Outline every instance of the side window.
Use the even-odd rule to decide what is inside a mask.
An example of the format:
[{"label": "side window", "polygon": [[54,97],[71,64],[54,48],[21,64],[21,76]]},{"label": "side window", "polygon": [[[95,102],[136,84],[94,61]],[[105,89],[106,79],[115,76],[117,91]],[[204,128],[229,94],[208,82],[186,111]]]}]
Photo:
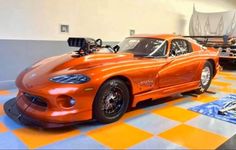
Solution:
[{"label": "side window", "polygon": [[155,49],[155,54],[154,52],[153,56],[157,56],[155,57],[160,56],[165,56],[167,51],[167,43],[165,40],[164,43],[163,43],[157,47]]},{"label": "side window", "polygon": [[170,52],[170,56],[174,56],[173,57],[185,54],[192,52],[191,44],[187,41],[186,40],[178,39],[176,40],[172,40],[171,45]]}]

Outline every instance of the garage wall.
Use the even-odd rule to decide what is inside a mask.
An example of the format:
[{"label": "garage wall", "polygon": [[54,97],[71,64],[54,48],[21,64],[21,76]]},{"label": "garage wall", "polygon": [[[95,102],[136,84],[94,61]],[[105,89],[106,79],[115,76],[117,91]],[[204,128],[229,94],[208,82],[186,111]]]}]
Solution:
[{"label": "garage wall", "polygon": [[[31,65],[35,62],[51,56],[59,55],[64,53],[68,53],[76,49],[68,46],[66,41],[57,41],[35,40],[0,40],[0,90],[3,89],[14,88],[15,84],[14,85],[14,81],[17,75],[23,70]],[[115,45],[118,43],[116,42],[104,42],[104,44]]]},{"label": "garage wall", "polygon": [[[6,0],[0,0],[0,18],[1,22],[0,27],[0,39],[15,39],[38,40],[64,40],[69,36],[86,36],[99,37],[105,40],[118,41],[129,34],[129,29],[135,29],[137,33],[167,33],[188,34],[188,24],[193,8],[193,3],[199,11],[223,11],[233,9],[235,8],[234,0],[172,0]],[[66,24],[70,25],[70,34],[64,34],[59,32],[59,24]]]},{"label": "garage wall", "polygon": [[[98,0],[0,0],[0,65],[1,69],[0,76],[0,89],[3,84],[13,81],[18,73],[25,67],[42,58],[71,51],[67,46],[65,41],[70,36],[87,36],[97,38],[101,38],[105,41],[115,43],[120,40],[129,35],[129,29],[135,29],[137,33],[165,33],[188,34],[188,24],[193,8],[194,3],[197,10],[209,12],[212,11],[224,11],[233,9],[236,7],[234,0],[184,0]],[[59,33],[60,24],[66,24],[70,25],[70,33]]]},{"label": "garage wall", "polygon": [[[159,1],[131,0],[39,0],[0,0],[0,19],[5,21],[1,21],[0,36],[1,39],[50,40],[64,40],[69,36],[86,36],[99,37],[107,40],[118,41],[129,34],[129,29],[135,29],[142,32],[154,32],[171,33],[182,28],[178,25],[178,20],[181,19],[181,15],[174,13],[163,8],[164,2]],[[66,24],[70,25],[70,34],[60,33],[59,30],[59,24]],[[168,17],[164,18],[163,14]]]},{"label": "garage wall", "polygon": [[41,41],[21,40],[0,40],[0,53],[1,51],[0,60],[0,89],[6,89],[14,87],[14,81],[16,77],[17,73],[18,74],[27,67],[31,65],[32,63],[44,58],[47,56],[51,56],[60,54],[61,53],[65,53],[71,51],[67,47],[67,46],[66,42],[60,41]]}]

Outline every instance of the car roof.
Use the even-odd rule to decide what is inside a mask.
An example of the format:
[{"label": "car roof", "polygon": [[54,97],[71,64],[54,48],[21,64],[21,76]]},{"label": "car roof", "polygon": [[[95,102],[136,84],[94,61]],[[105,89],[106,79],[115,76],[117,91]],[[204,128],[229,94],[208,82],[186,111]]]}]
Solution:
[{"label": "car roof", "polygon": [[172,34],[136,34],[138,35],[134,35],[130,37],[144,38],[150,38],[163,39],[167,40],[177,38],[181,38],[182,40],[183,37],[178,35]]}]

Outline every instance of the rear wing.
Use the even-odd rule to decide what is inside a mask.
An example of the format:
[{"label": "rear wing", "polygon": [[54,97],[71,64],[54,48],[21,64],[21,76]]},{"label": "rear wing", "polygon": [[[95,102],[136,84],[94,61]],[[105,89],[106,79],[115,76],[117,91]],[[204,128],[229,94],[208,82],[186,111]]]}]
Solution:
[{"label": "rear wing", "polygon": [[232,37],[225,35],[223,36],[184,36],[182,37],[191,38],[195,40],[200,44],[207,47],[222,48],[230,48],[235,47],[236,41],[236,37]]}]

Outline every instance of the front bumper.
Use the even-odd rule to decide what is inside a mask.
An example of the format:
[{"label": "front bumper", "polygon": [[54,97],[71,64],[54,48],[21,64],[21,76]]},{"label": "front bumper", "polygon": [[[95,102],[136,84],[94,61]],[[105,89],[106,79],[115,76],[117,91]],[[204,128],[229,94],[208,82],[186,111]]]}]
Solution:
[{"label": "front bumper", "polygon": [[28,126],[40,127],[47,128],[58,128],[67,126],[71,126],[80,122],[64,123],[55,123],[43,121],[41,121],[37,119],[32,118],[25,114],[17,107],[16,102],[16,98],[12,98],[14,99],[11,99],[4,104],[4,110],[7,115],[15,121],[20,124],[22,124]]}]

